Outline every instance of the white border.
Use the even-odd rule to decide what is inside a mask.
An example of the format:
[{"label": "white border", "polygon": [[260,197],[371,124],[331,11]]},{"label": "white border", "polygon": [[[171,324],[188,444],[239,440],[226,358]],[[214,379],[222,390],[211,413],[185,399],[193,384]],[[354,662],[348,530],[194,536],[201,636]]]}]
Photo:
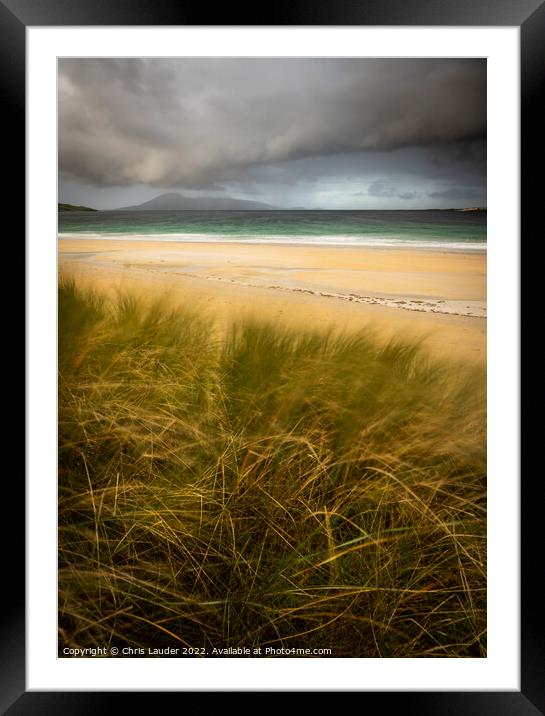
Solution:
[{"label": "white border", "polygon": [[[27,222],[28,338],[27,607],[27,690],[45,690],[322,689],[401,690],[520,690],[519,663],[518,316],[519,208],[519,28],[373,28],[356,26],[333,28],[316,27],[96,28],[27,28]],[[56,654],[56,254],[56,56],[180,56],[181,50],[185,56],[471,56],[488,58],[488,222],[489,468],[488,657],[484,659],[311,659],[217,659],[57,659]]]}]

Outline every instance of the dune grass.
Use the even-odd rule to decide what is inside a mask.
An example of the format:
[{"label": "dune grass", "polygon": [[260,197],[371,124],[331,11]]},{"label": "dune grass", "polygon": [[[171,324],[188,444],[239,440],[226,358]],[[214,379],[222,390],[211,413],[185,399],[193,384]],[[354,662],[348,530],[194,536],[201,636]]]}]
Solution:
[{"label": "dune grass", "polygon": [[429,360],[418,345],[400,341],[383,345],[371,334],[302,333],[258,321],[235,324],[221,337],[204,315],[160,301],[146,304],[127,294],[111,300],[81,289],[71,280],[60,280],[59,297],[59,649],[104,646],[199,648],[213,656],[212,650],[239,647],[330,649],[332,657],[485,657],[486,599],[485,535],[486,531],[485,370]]}]

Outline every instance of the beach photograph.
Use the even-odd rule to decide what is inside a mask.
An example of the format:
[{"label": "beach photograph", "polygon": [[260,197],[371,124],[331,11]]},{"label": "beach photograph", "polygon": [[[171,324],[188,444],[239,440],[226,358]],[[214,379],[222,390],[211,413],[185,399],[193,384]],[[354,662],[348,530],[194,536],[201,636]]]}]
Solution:
[{"label": "beach photograph", "polygon": [[485,658],[487,618],[487,325],[486,58],[205,58],[67,58],[58,58],[58,657],[67,658]]}]

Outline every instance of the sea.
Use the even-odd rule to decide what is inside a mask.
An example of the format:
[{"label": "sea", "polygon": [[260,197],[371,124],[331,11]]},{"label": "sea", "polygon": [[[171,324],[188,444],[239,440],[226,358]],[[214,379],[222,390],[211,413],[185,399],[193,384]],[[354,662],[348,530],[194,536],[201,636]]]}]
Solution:
[{"label": "sea", "polygon": [[292,211],[165,211],[104,210],[59,212],[58,217],[59,238],[116,239],[185,242],[229,242],[385,247],[408,247],[449,251],[486,251],[486,211],[427,210],[403,211]]}]

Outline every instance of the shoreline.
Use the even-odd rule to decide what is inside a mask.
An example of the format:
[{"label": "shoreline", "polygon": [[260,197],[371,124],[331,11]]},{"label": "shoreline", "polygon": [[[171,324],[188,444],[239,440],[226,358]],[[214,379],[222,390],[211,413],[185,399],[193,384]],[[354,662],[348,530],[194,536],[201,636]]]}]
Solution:
[{"label": "shoreline", "polygon": [[339,235],[335,237],[327,235],[320,236],[300,235],[295,239],[278,235],[252,238],[217,234],[191,233],[156,233],[128,234],[96,232],[58,232],[58,240],[64,240],[136,242],[194,244],[226,244],[276,246],[306,246],[330,248],[345,248],[389,250],[409,250],[451,253],[470,253],[487,254],[487,243],[453,242],[447,243],[387,238],[377,239],[350,240],[350,235]]},{"label": "shoreline", "polygon": [[247,243],[147,241],[71,239],[61,238],[59,244],[59,269],[107,291],[130,289],[142,294],[167,293],[205,306],[220,322],[252,314],[270,320],[280,320],[294,327],[334,327],[340,330],[354,331],[370,324],[387,339],[404,335],[422,337],[433,353],[481,361],[486,360],[486,255],[474,252],[444,252],[382,247],[379,251],[372,247],[251,244]]}]

